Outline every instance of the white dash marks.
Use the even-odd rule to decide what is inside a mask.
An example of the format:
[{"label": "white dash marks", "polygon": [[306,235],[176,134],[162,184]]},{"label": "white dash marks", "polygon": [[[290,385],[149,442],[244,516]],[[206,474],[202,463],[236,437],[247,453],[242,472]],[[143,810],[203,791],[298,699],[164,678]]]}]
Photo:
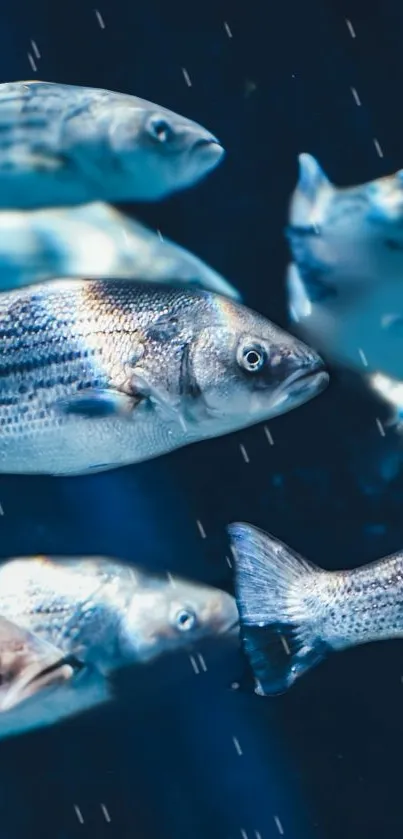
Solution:
[{"label": "white dash marks", "polygon": [[173,588],[176,588],[176,583],[170,572],[167,572],[167,577],[170,584]]},{"label": "white dash marks", "polygon": [[80,808],[75,803],[74,808],[78,821],[82,824],[84,823],[84,819],[81,812]]},{"label": "white dash marks", "polygon": [[350,34],[352,38],[356,38],[356,34],[353,26],[351,21],[348,19],[346,19],[346,24]]},{"label": "white dash marks", "polygon": [[246,463],[249,463],[250,461],[249,457],[245,448],[241,443],[240,448],[240,450],[243,457]]},{"label": "white dash marks", "polygon": [[225,558],[227,563],[230,568],[232,568],[232,564],[231,560],[228,556],[227,554]]},{"label": "white dash marks", "polygon": [[364,352],[361,348],[358,348],[358,352],[362,362],[364,366],[368,367],[368,362],[366,356]]},{"label": "white dash marks", "polygon": [[206,537],[206,533],[202,524],[200,520],[197,520],[197,526],[199,530],[201,537],[201,538],[205,539]]},{"label": "white dash marks", "polygon": [[109,813],[105,805],[101,803],[101,809],[104,816],[106,822],[110,823],[111,822],[111,818]]},{"label": "white dash marks", "polygon": [[98,9],[94,9],[94,12],[98,23],[101,29],[105,29],[105,23],[101,14],[99,10]]},{"label": "white dash marks", "polygon": [[284,835],[284,830],[281,822],[279,817],[276,815],[275,814],[274,819],[275,823],[280,834],[280,835]]},{"label": "white dash marks", "polygon": [[157,228],[157,233],[159,238],[161,242],[164,242],[164,239],[160,230],[158,229]]},{"label": "white dash marks", "polygon": [[225,20],[224,24],[224,28],[229,38],[233,38],[232,33],[228,23]]},{"label": "white dash marks", "polygon": [[286,639],[283,635],[280,635],[280,639],[283,647],[287,655],[290,655],[290,649]]},{"label": "white dash marks", "polygon": [[361,101],[357,91],[356,88],[352,87],[351,88],[351,92],[355,101],[356,104],[359,108],[361,105]]},{"label": "white dash marks", "polygon": [[189,657],[189,661],[190,660],[193,670],[197,676],[200,672],[198,665],[195,659],[191,654]]},{"label": "white dash marks", "polygon": [[237,738],[235,736],[232,738],[237,753],[240,757],[243,753],[241,747]]},{"label": "white dash marks", "polygon": [[274,441],[270,431],[267,426],[268,425],[264,425],[264,429],[265,435],[270,445],[274,445]]},{"label": "white dash marks", "polygon": [[35,41],[31,39],[31,44],[32,50],[34,54],[36,59],[40,59],[41,55],[37,45]]},{"label": "white dash marks", "polygon": [[382,158],[384,157],[383,151],[377,138],[373,138],[373,140],[374,146],[379,157]]},{"label": "white dash marks", "polygon": [[255,839],[262,839],[261,835],[259,831],[255,830]]},{"label": "white dash marks", "polygon": [[241,829],[241,835],[242,839],[248,839],[248,835],[246,831],[247,830]]},{"label": "white dash marks", "polygon": [[198,657],[200,664],[201,667],[204,672],[207,672],[207,666],[204,657],[200,654],[198,654]]},{"label": "white dash marks", "polygon": [[28,54],[28,59],[32,69],[35,72],[37,72],[37,67],[34,59],[31,53],[29,51]]},{"label": "white dash marks", "polygon": [[186,70],[187,69],[182,67],[182,72],[187,86],[191,87],[192,85],[192,84],[188,71]]},{"label": "white dash marks", "polygon": [[376,423],[379,431],[382,437],[385,437],[385,430],[381,421],[379,418],[376,418]]}]

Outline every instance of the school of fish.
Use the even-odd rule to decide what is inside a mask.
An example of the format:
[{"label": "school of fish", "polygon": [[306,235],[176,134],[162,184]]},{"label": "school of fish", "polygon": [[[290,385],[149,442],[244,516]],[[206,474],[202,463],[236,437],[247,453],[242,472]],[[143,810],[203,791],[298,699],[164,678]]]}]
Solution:
[{"label": "school of fish", "polygon": [[[400,388],[403,311],[399,283],[403,267],[403,172],[357,187],[337,189],[310,154],[299,155],[300,176],[291,201],[286,233],[292,258],[285,277],[290,321],[307,344],[242,303],[239,290],[199,258],[107,203],[155,201],[199,183],[226,155],[218,138],[203,126],[160,106],[128,94],[40,81],[0,84],[0,473],[83,475],[148,460],[193,443],[234,432],[296,408],[324,391],[330,378],[322,357],[359,370],[379,394]],[[170,650],[184,649],[204,637],[238,633],[261,695],[280,694],[332,651],[384,638],[403,637],[403,559],[401,553],[351,571],[327,572],[314,566],[274,537],[247,523],[227,527],[233,554],[235,595],[191,581],[158,577],[122,561],[98,557],[26,557],[11,559],[0,565],[0,737],[46,726],[112,699],[111,673],[122,666],[145,663]]]}]

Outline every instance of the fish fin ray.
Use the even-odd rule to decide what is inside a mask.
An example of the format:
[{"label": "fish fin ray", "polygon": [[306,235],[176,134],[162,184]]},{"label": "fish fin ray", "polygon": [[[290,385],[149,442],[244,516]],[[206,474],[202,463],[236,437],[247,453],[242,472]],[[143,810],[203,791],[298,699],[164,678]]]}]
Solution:
[{"label": "fish fin ray", "polygon": [[311,221],[311,214],[320,193],[324,190],[333,190],[334,188],[332,184],[322,169],[316,158],[307,153],[303,153],[298,156],[299,170],[298,182],[291,199],[289,219],[291,225],[300,226],[306,226]]},{"label": "fish fin ray", "polygon": [[294,552],[280,541],[258,529],[246,524],[236,523],[228,527],[235,561],[235,581],[236,597],[240,618],[241,638],[257,684],[257,693],[264,695],[273,695],[284,692],[304,673],[320,662],[331,649],[315,631],[314,621],[304,597],[304,584],[313,576],[326,573]]}]

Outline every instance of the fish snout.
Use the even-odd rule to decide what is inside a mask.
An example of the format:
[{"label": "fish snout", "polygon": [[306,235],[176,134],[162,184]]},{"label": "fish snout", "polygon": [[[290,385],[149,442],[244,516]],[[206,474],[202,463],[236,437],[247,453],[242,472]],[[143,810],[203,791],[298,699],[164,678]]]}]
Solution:
[{"label": "fish snout", "polygon": [[294,348],[289,348],[284,352],[279,354],[279,359],[277,367],[278,386],[275,392],[274,399],[276,409],[284,411],[302,404],[317,395],[325,389],[329,382],[329,375],[323,361],[315,351],[301,343]]}]

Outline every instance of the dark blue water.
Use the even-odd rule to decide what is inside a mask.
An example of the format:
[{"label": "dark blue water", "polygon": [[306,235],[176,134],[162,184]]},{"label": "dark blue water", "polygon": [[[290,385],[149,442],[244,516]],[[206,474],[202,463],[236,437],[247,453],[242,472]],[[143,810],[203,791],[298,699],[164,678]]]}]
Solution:
[{"label": "dark blue water", "polygon": [[[196,189],[158,206],[132,209],[167,235],[200,255],[242,289],[246,302],[283,326],[287,325],[283,281],[287,253],[282,234],[288,198],[296,179],[296,156],[303,150],[316,155],[334,182],[348,184],[371,179],[403,167],[403,7],[399,0],[283,1],[97,0],[106,28],[101,28],[90,0],[60,2],[17,0],[0,8],[0,80],[33,78],[119,89],[157,102],[202,122],[220,137],[229,154],[223,166]],[[195,675],[187,655],[169,657],[150,669],[126,673],[117,679],[117,703],[51,730],[15,740],[0,746],[0,839],[104,839],[279,839],[340,839],[398,837],[403,827],[401,792],[403,646],[399,642],[357,649],[334,658],[300,681],[290,693],[275,700],[256,698],[243,680],[245,664],[240,651],[223,643],[202,649],[208,670]],[[269,424],[274,443],[270,446],[261,427],[183,450],[158,461],[94,477],[62,479],[0,477],[0,553],[3,557],[40,552],[68,554],[103,553],[127,558],[155,570],[164,568],[232,590],[231,571],[226,561],[225,524],[239,518],[264,527],[325,568],[352,567],[403,547],[403,478],[399,473],[397,440],[389,433],[381,438],[374,419],[383,412],[355,378],[335,371],[330,389],[319,399]],[[32,38],[41,52],[36,71],[29,64]],[[350,89],[357,89],[363,106],[358,108]],[[230,684],[241,679],[243,690],[230,691]],[[241,456],[240,443],[248,450],[249,464]],[[207,538],[201,539],[196,520],[201,521]],[[378,140],[384,155],[378,156],[373,138]],[[181,68],[188,72],[192,86],[187,85]]]}]

